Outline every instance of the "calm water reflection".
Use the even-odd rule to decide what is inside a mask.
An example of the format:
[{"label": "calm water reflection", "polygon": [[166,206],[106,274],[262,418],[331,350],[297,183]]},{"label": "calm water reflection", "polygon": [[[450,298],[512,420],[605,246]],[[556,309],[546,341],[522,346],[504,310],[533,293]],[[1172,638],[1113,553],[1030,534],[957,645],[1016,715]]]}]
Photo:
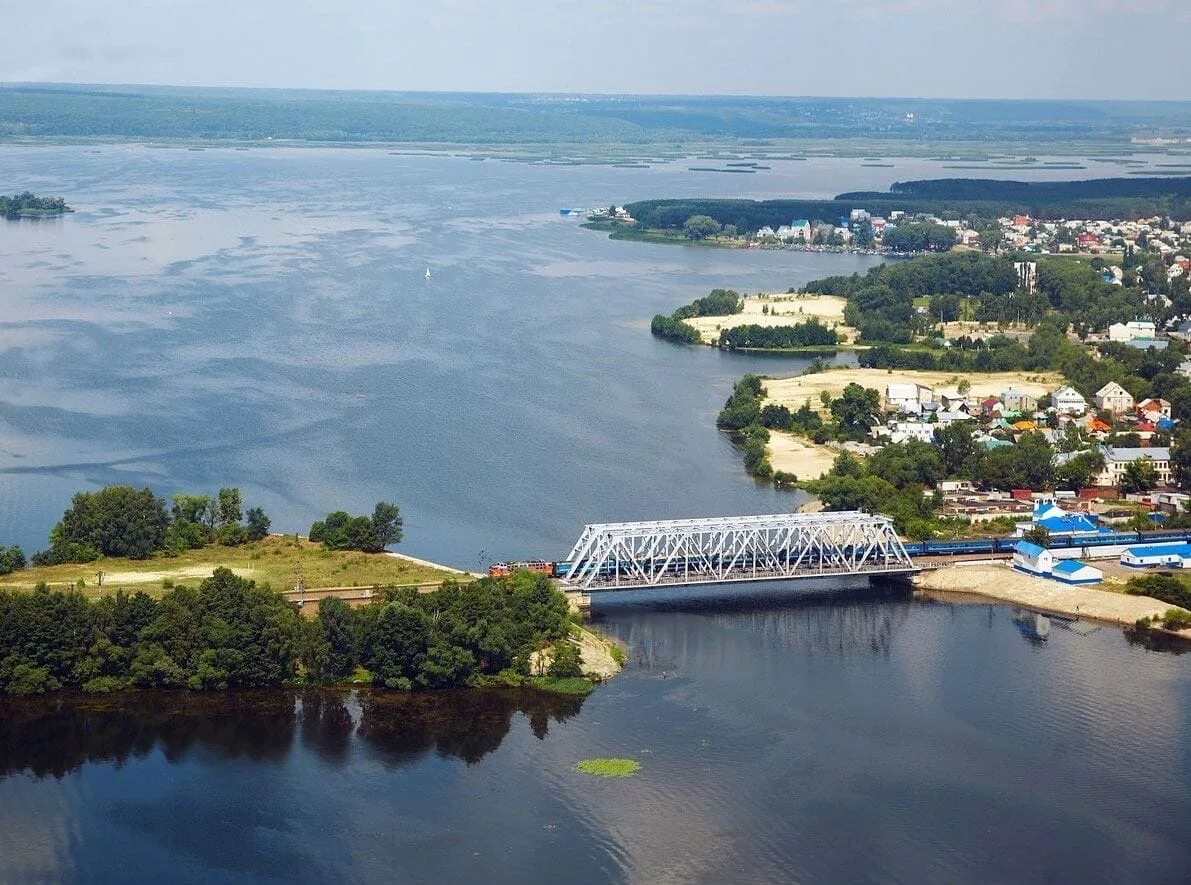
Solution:
[{"label": "calm water reflection", "polygon": [[[1191,873],[1183,848],[1191,837],[1191,658],[1145,650],[1114,630],[1052,629],[1044,643],[1023,634],[1011,608],[909,599],[897,592],[761,593],[754,589],[725,598],[624,596],[602,600],[597,622],[634,650],[628,670],[584,701],[511,691],[430,695],[315,692],[210,697],[134,695],[110,701],[6,703],[0,711],[0,878],[205,881],[536,881],[546,876],[578,881],[1030,881],[1181,882]],[[576,761],[605,754],[640,759],[643,772],[627,781],[595,781],[572,771]]]},{"label": "calm water reflection", "polygon": [[38,777],[64,777],[93,762],[122,765],[158,752],[171,763],[183,763],[192,752],[225,759],[274,760],[287,757],[298,745],[332,765],[348,762],[353,748],[368,751],[389,765],[411,764],[429,752],[475,764],[499,746],[516,714],[525,717],[534,736],[544,740],[552,722],[561,722],[578,713],[584,699],[527,691],[442,692],[416,695],[354,691],[309,690],[305,691],[246,692],[207,696],[190,693],[132,692],[111,698],[66,695],[25,700],[0,698],[0,776],[26,772]]}]

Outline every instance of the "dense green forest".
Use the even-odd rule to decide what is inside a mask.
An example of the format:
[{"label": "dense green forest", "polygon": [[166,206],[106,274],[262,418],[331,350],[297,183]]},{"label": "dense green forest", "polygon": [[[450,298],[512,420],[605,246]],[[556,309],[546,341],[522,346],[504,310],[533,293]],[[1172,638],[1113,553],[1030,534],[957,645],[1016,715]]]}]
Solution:
[{"label": "dense green forest", "polygon": [[11,196],[0,195],[0,216],[10,220],[26,217],[46,217],[60,215],[71,210],[66,205],[62,197],[39,197],[27,191]]},{"label": "dense green forest", "polygon": [[487,677],[517,685],[529,678],[529,654],[553,643],[555,650],[549,676],[561,680],[580,676],[577,650],[565,640],[570,624],[566,600],[544,576],[524,572],[502,579],[484,578],[464,586],[449,582],[431,595],[409,590],[385,590],[370,604],[353,610],[336,597],[321,601],[317,618],[305,620],[280,594],[221,568],[195,588],[178,586],[157,600],[144,593],[119,593],[91,601],[78,591],[0,592],[0,693],[28,696],[71,686],[90,693],[107,693],[128,687],[206,690],[267,687],[302,682],[340,682],[354,675],[388,689],[439,688],[478,684]]},{"label": "dense green forest", "polygon": [[752,200],[705,198],[656,199],[633,202],[625,207],[642,227],[680,231],[691,216],[703,215],[743,232],[788,224],[797,217],[836,224],[854,208],[863,208],[881,216],[897,209],[911,214],[926,213],[954,219],[986,219],[1025,213],[1036,219],[1073,218],[1133,218],[1165,215],[1178,220],[1191,220],[1191,178],[1137,178],[1102,179],[1056,183],[1026,183],[1014,181],[955,179],[909,182],[893,186],[902,191],[844,193],[830,200]]},{"label": "dense green forest", "polygon": [[[557,95],[478,93],[420,93],[46,84],[16,84],[0,88],[0,137],[82,137],[180,139],[289,139],[345,142],[382,141],[513,144],[520,143],[663,143],[681,139],[875,139],[930,143],[965,141],[976,143],[1060,141],[1065,144],[1117,142],[1124,147],[1139,129],[1191,135],[1191,102],[1053,102],[883,98],[815,98]],[[914,125],[906,125],[906,113],[914,114]]]}]

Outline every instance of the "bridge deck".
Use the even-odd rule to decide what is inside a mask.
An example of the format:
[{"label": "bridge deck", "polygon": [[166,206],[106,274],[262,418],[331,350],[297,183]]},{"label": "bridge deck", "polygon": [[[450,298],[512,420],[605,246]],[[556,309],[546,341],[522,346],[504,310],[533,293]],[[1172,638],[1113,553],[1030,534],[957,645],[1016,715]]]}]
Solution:
[{"label": "bridge deck", "polygon": [[562,566],[562,581],[585,591],[830,577],[895,575],[915,572],[916,568],[887,518],[856,511],[814,514],[789,514],[588,525]]}]

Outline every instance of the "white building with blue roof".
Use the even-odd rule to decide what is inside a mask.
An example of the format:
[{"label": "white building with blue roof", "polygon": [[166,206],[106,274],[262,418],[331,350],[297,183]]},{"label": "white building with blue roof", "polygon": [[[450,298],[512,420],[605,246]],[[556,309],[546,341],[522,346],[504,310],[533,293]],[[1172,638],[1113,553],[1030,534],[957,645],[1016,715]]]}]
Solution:
[{"label": "white building with blue roof", "polygon": [[1052,568],[1051,577],[1061,582],[1069,584],[1090,584],[1099,583],[1103,578],[1103,573],[1100,569],[1074,559],[1065,559],[1055,563]]},{"label": "white building with blue roof", "polygon": [[1174,543],[1137,546],[1126,549],[1119,559],[1122,565],[1133,568],[1151,568],[1155,567],[1172,568],[1191,568],[1191,543]]},{"label": "white building with blue roof", "polygon": [[1079,537],[1097,535],[1104,531],[1094,515],[1063,510],[1054,500],[1041,500],[1037,504],[1029,523],[1021,523],[1016,526],[1019,537],[1032,527],[1042,526],[1054,537]]},{"label": "white building with blue roof", "polygon": [[1013,568],[1030,574],[1041,576],[1049,576],[1053,569],[1055,560],[1051,551],[1038,545],[1025,541],[1020,541],[1016,543],[1012,564]]}]

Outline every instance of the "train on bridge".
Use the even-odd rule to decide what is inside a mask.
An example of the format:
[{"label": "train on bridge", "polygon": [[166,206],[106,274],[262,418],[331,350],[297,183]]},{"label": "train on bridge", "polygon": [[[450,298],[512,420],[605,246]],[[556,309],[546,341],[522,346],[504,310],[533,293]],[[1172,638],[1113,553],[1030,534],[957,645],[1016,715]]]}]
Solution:
[{"label": "train on bridge", "polygon": [[[1141,532],[1104,532],[1093,535],[1051,537],[1046,547],[1053,550],[1068,549],[1094,550],[1099,547],[1105,547],[1166,542],[1191,542],[1191,531],[1182,530]],[[1013,537],[993,537],[977,539],[939,540],[908,542],[904,544],[906,552],[912,556],[939,556],[989,554],[1012,554],[1021,538]]]},{"label": "train on bridge", "polygon": [[[1093,535],[1052,537],[1048,543],[1049,549],[1077,549],[1091,551],[1098,547],[1120,546],[1166,542],[1191,542],[1191,530],[1159,530],[1143,532],[1105,532]],[[1009,537],[987,537],[989,538],[904,542],[904,550],[912,557],[1012,554],[1021,538]],[[565,561],[526,560],[497,562],[489,566],[488,573],[490,577],[505,577],[520,569],[562,579],[572,571],[573,563]],[[686,565],[686,557],[673,558],[668,564],[669,570],[677,570]],[[745,554],[737,557],[738,565],[747,568],[752,564],[752,555]],[[600,571],[607,573],[615,571],[618,564],[610,561],[602,564]],[[709,556],[705,561],[709,564],[718,566],[721,556]],[[649,569],[655,565],[650,559],[636,564]],[[780,559],[786,556],[785,550],[777,550],[773,555]],[[838,552],[846,556],[852,551],[846,546]],[[812,556],[811,560],[821,560],[819,556]],[[623,568],[628,564],[622,561],[619,566]]]}]

